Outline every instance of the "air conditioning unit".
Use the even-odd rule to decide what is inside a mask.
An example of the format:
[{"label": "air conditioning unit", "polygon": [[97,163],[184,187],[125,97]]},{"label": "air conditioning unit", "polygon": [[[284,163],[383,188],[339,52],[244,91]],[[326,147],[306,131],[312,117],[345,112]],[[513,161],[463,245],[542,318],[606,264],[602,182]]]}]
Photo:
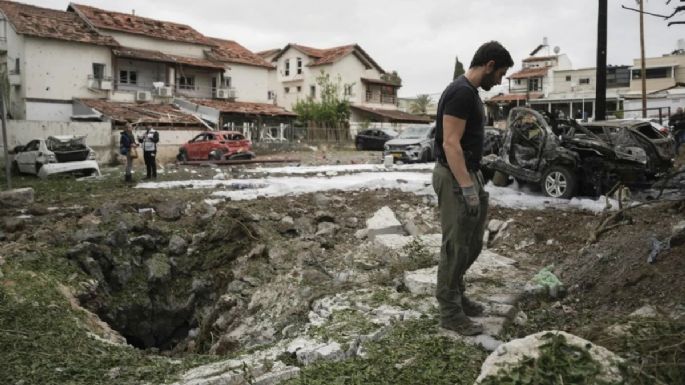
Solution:
[{"label": "air conditioning unit", "polygon": [[235,88],[230,88],[226,91],[228,91],[228,98],[231,99],[235,99],[237,97],[237,93]]},{"label": "air conditioning unit", "polygon": [[151,92],[147,91],[136,91],[135,97],[136,101],[140,101],[138,102],[145,101],[150,101],[152,98]]},{"label": "air conditioning unit", "polygon": [[171,87],[161,87],[157,88],[157,95],[161,97],[172,97],[173,95],[173,88]]},{"label": "air conditioning unit", "polygon": [[103,79],[101,80],[100,81],[99,88],[102,90],[108,91],[113,89],[113,83],[111,80],[107,79]]},{"label": "air conditioning unit", "polygon": [[228,99],[229,97],[229,89],[221,88],[215,90],[215,97],[218,99]]}]

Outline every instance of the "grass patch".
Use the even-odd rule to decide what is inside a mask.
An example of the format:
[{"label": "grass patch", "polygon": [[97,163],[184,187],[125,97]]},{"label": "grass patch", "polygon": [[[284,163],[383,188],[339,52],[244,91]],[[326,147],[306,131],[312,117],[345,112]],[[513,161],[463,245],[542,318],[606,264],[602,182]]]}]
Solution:
[{"label": "grass patch", "polygon": [[373,324],[358,311],[353,309],[346,309],[342,310],[337,310],[332,313],[330,320],[320,326],[311,328],[311,334],[324,340],[332,340],[341,343],[349,342],[349,337],[354,336],[368,334],[380,328]]},{"label": "grass patch", "polygon": [[480,367],[487,354],[478,348],[441,336],[437,335],[437,321],[423,319],[398,323],[390,334],[379,341],[366,344],[367,354],[366,359],[356,358],[341,362],[327,362],[317,363],[303,368],[299,377],[286,383],[290,385],[372,384],[412,384],[451,385],[472,384],[480,371]]}]

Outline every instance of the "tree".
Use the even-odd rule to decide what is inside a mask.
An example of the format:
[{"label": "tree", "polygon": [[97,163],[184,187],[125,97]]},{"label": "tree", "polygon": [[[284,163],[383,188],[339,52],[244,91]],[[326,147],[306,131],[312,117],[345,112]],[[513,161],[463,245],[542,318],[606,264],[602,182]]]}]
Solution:
[{"label": "tree", "polygon": [[401,78],[396,71],[393,70],[391,73],[385,73],[381,75],[381,79],[394,85],[401,86],[402,82]]},{"label": "tree", "polygon": [[416,99],[410,104],[409,108],[411,113],[415,114],[419,114],[426,115],[428,107],[431,105],[432,101],[431,97],[426,94],[417,95]]},{"label": "tree", "polygon": [[458,57],[459,56],[455,57],[455,65],[454,69],[453,80],[457,79],[460,76],[465,73],[464,67],[462,63],[459,61]]},{"label": "tree", "polygon": [[[669,15],[663,15],[645,11],[641,9],[637,9],[628,7],[622,5],[622,8],[625,9],[657,17],[662,18],[667,21],[671,19],[675,16],[681,13],[685,13],[685,6],[681,6],[673,5],[673,12]],[[685,24],[685,21],[670,21],[668,24],[669,27],[673,25],[680,25]],[[636,0],[636,4],[643,6],[642,0]],[[671,0],[666,0],[666,5],[670,5]]]},{"label": "tree", "polygon": [[[328,73],[321,71],[321,74],[317,77],[316,81],[318,85],[320,94],[320,101],[317,101],[310,97],[304,100],[298,100],[293,107],[293,111],[298,114],[298,120],[305,122],[311,130],[308,134],[309,139],[330,139],[332,134],[335,140],[345,139],[347,136],[347,125],[350,114],[350,104],[346,97],[341,95],[343,90],[352,86],[354,84],[343,84],[339,74],[334,82]],[[317,127],[325,130],[319,135],[315,134]]]}]

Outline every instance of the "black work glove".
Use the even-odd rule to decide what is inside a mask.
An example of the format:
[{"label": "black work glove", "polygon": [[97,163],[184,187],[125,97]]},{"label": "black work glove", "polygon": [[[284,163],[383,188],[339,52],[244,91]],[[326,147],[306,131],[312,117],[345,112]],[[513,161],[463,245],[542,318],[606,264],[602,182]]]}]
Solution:
[{"label": "black work glove", "polygon": [[466,206],[466,211],[467,215],[472,216],[478,216],[480,209],[480,199],[475,185],[467,187],[462,187],[461,190]]}]

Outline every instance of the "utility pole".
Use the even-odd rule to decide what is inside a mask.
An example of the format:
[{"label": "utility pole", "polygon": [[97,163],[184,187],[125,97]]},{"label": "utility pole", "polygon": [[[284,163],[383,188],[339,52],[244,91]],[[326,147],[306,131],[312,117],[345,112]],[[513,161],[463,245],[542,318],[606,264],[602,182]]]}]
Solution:
[{"label": "utility pole", "polygon": [[1,120],[3,141],[4,155],[5,171],[7,183],[7,189],[10,190],[12,189],[11,174],[11,164],[9,156],[6,123],[5,105],[4,98],[4,91],[3,87],[0,87],[0,118]]},{"label": "utility pole", "polygon": [[595,120],[606,120],[606,89],[607,84],[606,80],[607,66],[606,60],[607,54],[607,0],[599,0],[598,17],[597,55],[596,77],[595,114]]},{"label": "utility pole", "polygon": [[645,57],[644,34],[644,0],[639,0],[640,10],[639,14],[640,20],[640,37],[641,59],[641,74],[642,96],[642,117],[645,118],[647,117],[647,109],[646,86],[646,72]]}]

